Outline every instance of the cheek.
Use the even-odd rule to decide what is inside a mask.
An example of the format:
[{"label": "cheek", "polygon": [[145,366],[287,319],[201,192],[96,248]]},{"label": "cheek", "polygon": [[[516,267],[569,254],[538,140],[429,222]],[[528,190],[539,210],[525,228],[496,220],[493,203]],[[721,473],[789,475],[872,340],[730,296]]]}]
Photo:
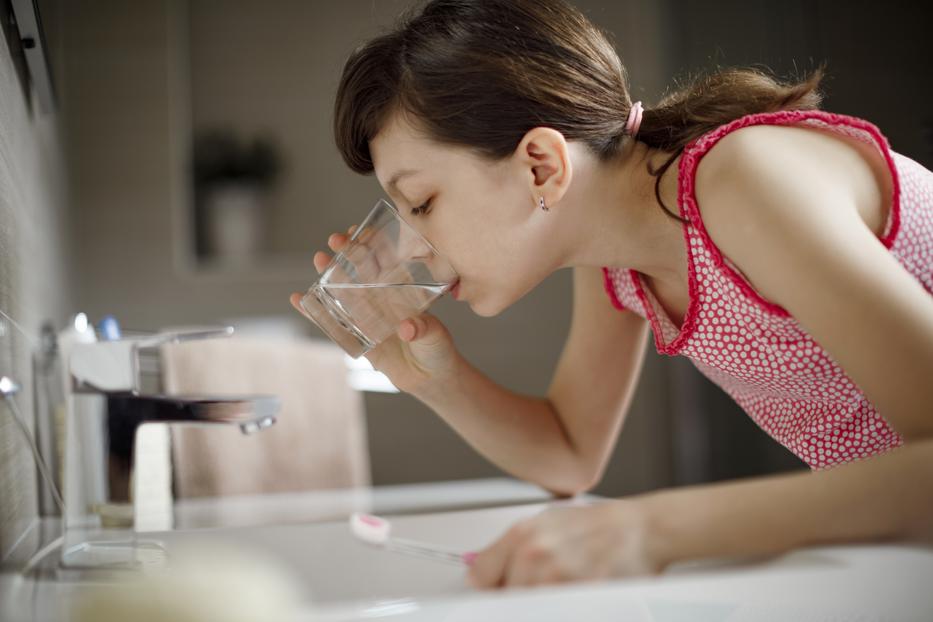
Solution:
[{"label": "cheek", "polygon": [[540,244],[522,244],[522,240],[515,240],[515,244],[502,254],[495,275],[495,281],[491,283],[492,290],[489,294],[497,300],[496,304],[503,309],[508,307],[523,298],[549,276],[552,271],[549,267],[548,249]]},{"label": "cheek", "polygon": [[492,196],[497,198],[490,200],[464,198],[462,202],[456,204],[457,211],[450,210],[434,222],[438,236],[439,250],[446,254],[463,279],[469,282],[478,299],[495,298],[508,298],[516,284],[516,272],[524,272],[527,268],[522,265],[527,262],[523,257],[526,253],[519,248],[521,241],[517,236],[519,230],[513,221],[517,213],[516,199],[507,195],[507,187],[500,196],[490,191],[473,193],[473,197]]},{"label": "cheek", "polygon": [[495,231],[495,226],[477,219],[474,214],[466,217],[450,217],[436,223],[439,243],[438,250],[449,258],[454,267],[460,270],[465,278],[482,276],[487,271],[486,267],[494,261],[490,256],[498,256],[497,242],[491,231]]}]

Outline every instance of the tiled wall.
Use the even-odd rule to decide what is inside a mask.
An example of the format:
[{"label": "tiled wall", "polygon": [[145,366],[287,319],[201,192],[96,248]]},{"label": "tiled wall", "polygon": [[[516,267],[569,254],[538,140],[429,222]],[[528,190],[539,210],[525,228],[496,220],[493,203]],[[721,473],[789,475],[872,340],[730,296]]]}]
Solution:
[{"label": "tiled wall", "polygon": [[[20,49],[5,33],[0,32],[0,308],[22,325],[28,334],[37,335],[41,321],[48,319],[60,327],[68,311],[69,292],[67,234],[68,224],[63,194],[64,188],[57,116],[42,114],[34,104],[16,72]],[[6,405],[0,403],[0,557],[8,565],[21,560],[8,558],[8,552],[35,519],[37,513],[36,470],[31,454]],[[9,375],[22,384],[23,390],[16,398],[20,410],[32,426],[33,420],[31,341],[4,320],[0,333],[0,375]]]}]

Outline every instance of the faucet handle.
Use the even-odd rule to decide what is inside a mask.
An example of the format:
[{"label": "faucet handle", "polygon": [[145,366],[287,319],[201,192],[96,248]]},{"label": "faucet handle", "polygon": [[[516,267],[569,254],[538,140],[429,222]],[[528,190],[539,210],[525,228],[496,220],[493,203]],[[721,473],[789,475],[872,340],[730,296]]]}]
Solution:
[{"label": "faucet handle", "polygon": [[187,341],[211,338],[228,337],[234,335],[234,327],[230,326],[213,327],[182,329],[165,331],[145,336],[139,338],[139,348],[155,348],[167,343],[177,343]]},{"label": "faucet handle", "polygon": [[149,371],[144,360],[147,350],[157,356],[159,345],[207,338],[228,337],[234,333],[233,327],[225,327],[168,331],[111,341],[100,341],[88,343],[78,343],[73,346],[68,364],[72,387],[74,393],[139,393],[143,390],[141,378],[142,373]]},{"label": "faucet handle", "polygon": [[132,392],[138,389],[136,374],[134,339],[74,344],[67,367],[72,381],[72,388],[75,393],[97,393]]}]

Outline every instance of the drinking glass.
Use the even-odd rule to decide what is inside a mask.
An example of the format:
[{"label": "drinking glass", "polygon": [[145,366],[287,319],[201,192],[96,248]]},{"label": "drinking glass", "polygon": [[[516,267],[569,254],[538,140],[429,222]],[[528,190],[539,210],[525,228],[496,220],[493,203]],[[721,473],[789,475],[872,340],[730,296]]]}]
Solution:
[{"label": "drinking glass", "polygon": [[327,336],[354,358],[361,356],[395,333],[400,322],[423,312],[438,298],[455,285],[458,276],[451,266],[426,239],[407,223],[389,202],[380,199],[365,219],[353,233],[346,247],[335,255],[318,280],[301,300],[302,310]]}]

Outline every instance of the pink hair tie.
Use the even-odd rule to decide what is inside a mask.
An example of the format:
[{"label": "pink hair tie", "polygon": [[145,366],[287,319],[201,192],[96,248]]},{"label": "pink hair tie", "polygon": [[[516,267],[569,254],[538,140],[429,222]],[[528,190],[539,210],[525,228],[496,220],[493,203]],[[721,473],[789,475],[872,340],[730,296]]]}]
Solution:
[{"label": "pink hair tie", "polygon": [[633,104],[630,110],[625,129],[633,137],[637,135],[642,120],[644,108],[639,100]]}]

